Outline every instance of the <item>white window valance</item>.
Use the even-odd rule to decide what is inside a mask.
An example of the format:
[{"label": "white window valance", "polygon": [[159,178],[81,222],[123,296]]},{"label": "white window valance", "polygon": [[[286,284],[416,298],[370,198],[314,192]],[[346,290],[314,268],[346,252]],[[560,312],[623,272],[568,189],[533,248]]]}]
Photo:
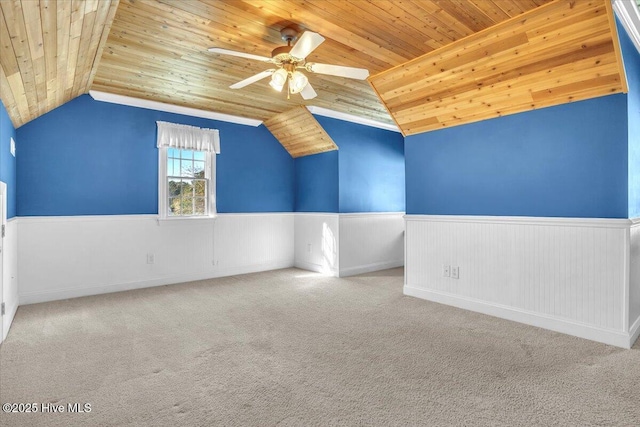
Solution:
[{"label": "white window valance", "polygon": [[170,147],[182,149],[220,153],[220,148],[219,131],[216,129],[209,129],[186,125],[159,121],[157,121],[158,134],[157,143],[157,148],[166,147]]}]

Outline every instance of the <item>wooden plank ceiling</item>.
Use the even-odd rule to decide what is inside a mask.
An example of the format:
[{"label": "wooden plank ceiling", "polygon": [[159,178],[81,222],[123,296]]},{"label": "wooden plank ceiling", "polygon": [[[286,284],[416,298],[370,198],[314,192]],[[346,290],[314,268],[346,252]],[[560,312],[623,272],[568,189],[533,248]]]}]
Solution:
[{"label": "wooden plank ceiling", "polygon": [[288,111],[275,115],[263,123],[289,153],[293,158],[329,151],[337,150],[339,148],[332,139],[305,106],[298,106]]},{"label": "wooden plank ceiling", "polygon": [[584,0],[575,2],[561,1],[542,6],[510,20],[501,23],[371,77],[370,81],[403,133],[408,135],[573,101],[626,91],[626,87],[613,14],[609,0]]},{"label": "wooden plank ceiling", "polygon": [[107,36],[117,9],[118,0],[68,1],[43,0],[39,1],[1,0],[0,5],[0,95],[14,126],[18,127],[80,95],[88,92],[92,84]]},{"label": "wooden plank ceiling", "polygon": [[[269,68],[268,64],[211,53],[206,48],[218,47],[266,56],[275,48],[284,44],[278,32],[288,26],[321,33],[327,40],[308,57],[309,61],[365,68],[376,74],[540,6],[550,0],[382,0],[335,1],[329,0],[120,0],[112,25],[110,20],[118,1],[78,0],[1,0],[2,54],[2,99],[16,127],[90,89],[256,119],[266,120],[299,105],[313,105],[387,123],[393,121],[368,82],[315,74],[308,76],[319,97],[308,101],[295,94],[288,100],[285,93],[275,93],[264,80],[239,90],[228,89],[229,85]],[[96,61],[105,33],[111,27],[100,61]]]}]

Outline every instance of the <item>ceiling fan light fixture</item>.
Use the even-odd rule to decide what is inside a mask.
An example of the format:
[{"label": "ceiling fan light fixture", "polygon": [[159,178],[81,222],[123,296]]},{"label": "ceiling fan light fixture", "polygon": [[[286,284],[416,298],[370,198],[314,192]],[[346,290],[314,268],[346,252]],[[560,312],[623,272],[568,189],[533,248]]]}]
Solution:
[{"label": "ceiling fan light fixture", "polygon": [[287,80],[288,75],[287,71],[281,68],[274,72],[273,74],[269,85],[277,91],[280,92],[284,86]]},{"label": "ceiling fan light fixture", "polygon": [[292,94],[296,94],[302,91],[308,83],[308,79],[303,73],[298,71],[294,71],[291,75],[289,86],[290,91]]},{"label": "ceiling fan light fixture", "polygon": [[244,52],[238,52],[221,48],[210,48],[209,51],[216,53],[267,62],[275,65],[275,68],[269,69],[231,85],[230,89],[239,89],[265,78],[271,76],[269,84],[273,89],[279,92],[287,85],[287,100],[291,94],[300,94],[304,100],[312,99],[317,96],[306,75],[297,69],[307,70],[307,72],[363,80],[370,76],[367,69],[336,65],[307,62],[306,57],[326,40],[319,34],[306,30],[292,47],[291,43],[296,40],[298,32],[294,29],[288,27],[281,30],[281,36],[288,45],[276,47],[269,58]]}]

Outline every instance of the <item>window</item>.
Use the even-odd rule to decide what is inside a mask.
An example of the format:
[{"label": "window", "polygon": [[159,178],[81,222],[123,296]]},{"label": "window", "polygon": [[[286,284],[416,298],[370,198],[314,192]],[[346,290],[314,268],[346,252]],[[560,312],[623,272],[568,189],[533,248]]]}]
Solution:
[{"label": "window", "polygon": [[207,165],[204,152],[191,150],[182,150],[169,147],[167,159],[168,216],[201,216],[208,215],[207,197],[208,193],[209,180],[205,176],[205,169]]},{"label": "window", "polygon": [[210,217],[215,215],[215,156],[219,151],[218,130],[205,129],[189,126],[163,122],[158,122],[159,174],[159,215],[161,219],[185,217]]}]

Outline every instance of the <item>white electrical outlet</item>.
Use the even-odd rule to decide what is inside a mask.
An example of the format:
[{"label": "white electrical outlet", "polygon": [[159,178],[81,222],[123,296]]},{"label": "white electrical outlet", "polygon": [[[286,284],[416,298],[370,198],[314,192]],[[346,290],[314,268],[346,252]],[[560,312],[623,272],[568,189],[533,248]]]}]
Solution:
[{"label": "white electrical outlet", "polygon": [[148,253],[147,256],[147,264],[154,264],[155,260],[154,254],[152,253]]},{"label": "white electrical outlet", "polygon": [[451,270],[449,265],[444,265],[443,268],[443,277],[450,277],[451,275]]},{"label": "white electrical outlet", "polygon": [[307,252],[310,253],[312,252],[312,246],[309,242],[309,244],[307,244]]},{"label": "white electrical outlet", "polygon": [[451,268],[451,278],[455,279],[459,279],[459,268],[458,266],[454,266],[452,267]]}]

